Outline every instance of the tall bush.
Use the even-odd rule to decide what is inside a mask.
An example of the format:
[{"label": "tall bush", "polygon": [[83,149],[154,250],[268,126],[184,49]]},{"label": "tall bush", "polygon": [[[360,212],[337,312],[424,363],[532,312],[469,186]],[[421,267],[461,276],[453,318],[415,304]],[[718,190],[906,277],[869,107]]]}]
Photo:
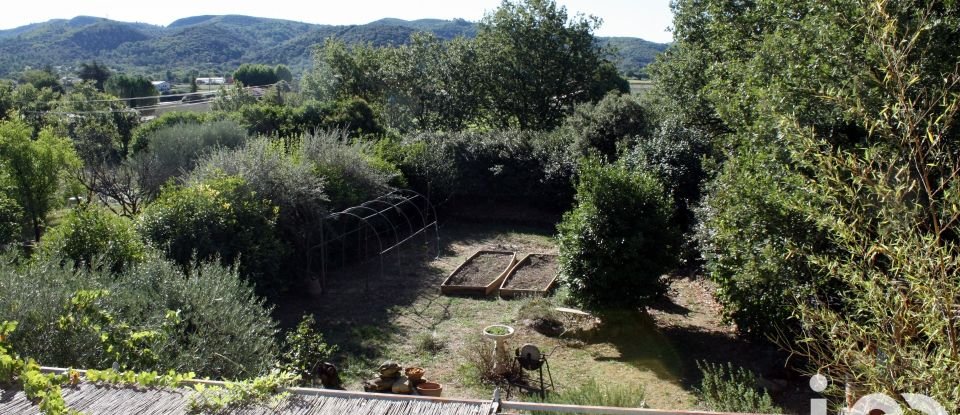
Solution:
[{"label": "tall bush", "polygon": [[145,137],[148,147],[132,157],[130,162],[139,175],[139,186],[156,196],[162,186],[171,179],[183,176],[194,168],[197,160],[205,154],[219,147],[234,148],[243,144],[247,139],[247,132],[234,121],[222,120],[202,124],[180,123],[157,129]]},{"label": "tall bush", "polygon": [[271,201],[279,210],[276,222],[282,242],[289,247],[288,255],[282,262],[282,273],[293,273],[309,267],[311,248],[318,243],[323,218],[329,211],[329,200],[325,192],[326,180],[309,161],[298,157],[283,143],[264,137],[250,141],[239,149],[220,149],[204,157],[190,176],[189,183],[201,183],[226,175],[240,177],[258,195]]},{"label": "tall bush", "polygon": [[62,257],[79,265],[90,266],[106,266],[111,272],[119,272],[133,264],[144,259],[145,248],[129,219],[121,217],[96,206],[84,205],[69,212],[58,225],[50,230],[41,241],[40,250],[43,255],[50,257]]},{"label": "tall bush", "polygon": [[563,283],[570,288],[572,297],[581,304],[592,308],[637,307],[665,292],[665,284],[660,277],[675,265],[680,234],[671,222],[672,206],[660,183],[650,173],[630,171],[620,164],[604,165],[592,159],[581,164],[576,196],[576,207],[565,214],[558,228],[558,240],[560,255],[560,272]]},{"label": "tall bush", "polygon": [[741,333],[763,338],[797,323],[793,318],[796,303],[810,293],[822,279],[821,274],[811,267],[801,253],[822,245],[822,235],[802,211],[794,207],[803,195],[798,192],[802,182],[799,176],[791,173],[784,164],[786,155],[782,150],[767,146],[740,153],[726,161],[715,180],[708,185],[702,206],[697,212],[700,222],[697,234],[698,244],[708,276],[716,283],[718,300],[724,305],[723,315],[735,324]]},{"label": "tall bush", "polygon": [[430,196],[435,202],[445,202],[452,199],[473,200],[514,200],[521,198],[525,202],[556,210],[566,209],[572,198],[571,178],[578,160],[568,152],[566,143],[548,132],[495,131],[450,133],[434,132],[413,134],[398,141],[382,140],[377,151],[384,157],[396,163],[414,189]]},{"label": "tall bush", "polygon": [[381,195],[397,184],[401,176],[399,171],[391,164],[377,158],[371,144],[357,141],[351,143],[345,131],[341,130],[321,131],[303,136],[293,146],[294,157],[311,163],[318,174],[324,178],[325,190],[333,209],[341,209],[358,204]]},{"label": "tall bush", "polygon": [[708,157],[713,156],[711,143],[703,131],[682,125],[676,118],[670,118],[661,123],[652,135],[637,140],[635,147],[626,155],[626,162],[631,168],[649,171],[658,177],[673,200],[675,212],[675,221],[684,232],[690,231],[694,223],[694,209],[700,203],[703,186],[709,177],[705,163],[710,164]]},{"label": "tall bush", "polygon": [[[956,123],[960,102],[960,72],[956,69],[960,14],[954,3],[933,0],[907,3],[881,0],[824,2],[805,0],[774,8],[764,3],[746,3],[732,7],[724,1],[678,1],[675,5],[675,40],[668,66],[657,71],[656,85],[670,85],[668,96],[691,108],[723,138],[722,144],[734,157],[748,159],[752,153],[777,154],[775,163],[751,169],[742,177],[729,177],[722,186],[742,181],[768,187],[764,196],[745,203],[784,224],[778,229],[752,219],[708,229],[738,247],[732,262],[768,258],[771,266],[739,274],[748,282],[751,273],[779,280],[778,270],[789,271],[788,278],[805,272],[825,282],[808,291],[781,286],[771,288],[800,294],[793,306],[797,330],[781,337],[780,344],[810,361],[810,370],[850,384],[853,393],[924,394],[942,403],[948,412],[956,410],[960,401],[956,361],[960,353],[958,307],[958,247],[960,150]],[[808,246],[794,237],[820,231],[828,249]],[[826,393],[842,395],[842,388],[832,387]],[[724,261],[731,252],[720,249]],[[768,301],[752,292],[746,295]],[[752,197],[752,188],[741,193]]]},{"label": "tall bush", "polygon": [[[956,65],[957,47],[951,40],[960,37],[960,10],[934,1],[908,5],[895,2],[871,1],[843,14],[829,13],[833,27],[862,29],[863,62],[855,76],[843,79],[835,89],[828,90],[826,99],[859,126],[838,133],[817,129],[795,114],[782,114],[784,136],[792,145],[792,156],[806,174],[802,189],[816,201],[797,206],[826,233],[836,250],[808,253],[809,262],[832,282],[849,288],[840,295],[826,287],[798,306],[803,329],[795,342],[782,342],[812,361],[813,369],[835,379],[846,379],[856,393],[921,393],[939,401],[947,413],[960,410],[960,372],[956,371],[960,347],[960,187],[960,131],[956,126],[960,113],[960,70]],[[847,144],[851,132],[867,135],[856,146]]]},{"label": "tall bush", "polygon": [[166,256],[188,270],[205,261],[218,260],[225,266],[237,264],[239,274],[253,283],[261,293],[270,293],[283,290],[288,286],[290,276],[281,275],[279,271],[284,249],[277,236],[275,225],[278,210],[241,179],[236,177],[221,177],[181,188],[167,187],[156,201],[145,209],[137,225],[139,232],[152,244],[164,252]]},{"label": "tall bush", "polygon": [[595,103],[588,102],[578,105],[572,113],[565,118],[560,128],[568,130],[573,139],[571,145],[575,153],[581,156],[599,156],[611,162],[619,157],[618,150],[624,149],[638,137],[651,136],[653,131],[650,112],[633,95],[611,92]]},{"label": "tall bush", "polygon": [[133,132],[131,146],[132,154],[140,152],[149,148],[149,137],[153,134],[162,129],[180,124],[192,124],[197,125],[219,120],[219,116],[214,113],[204,113],[184,111],[173,111],[164,113],[157,117],[138,126]]}]

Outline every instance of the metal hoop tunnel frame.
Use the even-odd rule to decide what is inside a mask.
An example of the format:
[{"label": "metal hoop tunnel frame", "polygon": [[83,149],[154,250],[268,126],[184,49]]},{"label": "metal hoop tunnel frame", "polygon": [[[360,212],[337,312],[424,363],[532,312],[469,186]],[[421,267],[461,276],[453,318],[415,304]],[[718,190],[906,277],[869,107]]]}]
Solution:
[{"label": "metal hoop tunnel frame", "polygon": [[[380,278],[384,278],[384,255],[399,248],[422,233],[428,239],[428,231],[433,228],[435,236],[435,247],[436,257],[440,256],[440,237],[436,209],[427,197],[420,193],[409,189],[397,189],[378,197],[341,211],[330,213],[321,219],[320,234],[320,243],[311,247],[309,253],[319,249],[321,266],[319,278],[321,289],[326,289],[326,284],[329,244],[343,240],[357,233],[358,243],[354,250],[360,264],[375,257],[379,260]],[[377,252],[370,256],[368,240],[369,231],[374,234],[377,245]],[[347,265],[346,245],[342,244],[342,265]],[[349,224],[344,222],[343,218],[356,219],[355,224],[348,229]],[[365,289],[369,289],[369,278],[365,277]],[[389,229],[377,226],[378,223],[387,225]],[[397,266],[401,265],[399,253]],[[308,264],[308,272],[312,274],[312,270]],[[337,224],[341,225],[337,232]]]}]

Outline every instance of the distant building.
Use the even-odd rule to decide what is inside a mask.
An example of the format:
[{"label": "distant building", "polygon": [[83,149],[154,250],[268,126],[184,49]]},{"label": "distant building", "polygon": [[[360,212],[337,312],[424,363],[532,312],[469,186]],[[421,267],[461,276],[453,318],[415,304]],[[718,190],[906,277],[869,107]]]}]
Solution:
[{"label": "distant building", "polygon": [[223,85],[226,83],[224,77],[203,77],[201,78],[196,78],[195,82],[199,85]]},{"label": "distant building", "polygon": [[171,88],[171,84],[169,82],[165,81],[151,81],[152,84],[157,91],[161,93],[169,92]]}]

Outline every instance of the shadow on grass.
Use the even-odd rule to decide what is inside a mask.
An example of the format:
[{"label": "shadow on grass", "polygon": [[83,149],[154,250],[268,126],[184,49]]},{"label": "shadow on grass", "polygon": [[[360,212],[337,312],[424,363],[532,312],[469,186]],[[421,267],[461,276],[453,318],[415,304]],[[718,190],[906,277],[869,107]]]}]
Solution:
[{"label": "shadow on grass", "polygon": [[[784,366],[788,355],[780,351],[774,346],[763,342],[755,342],[727,333],[689,327],[659,327],[650,315],[642,311],[618,310],[605,312],[601,316],[601,324],[589,331],[580,333],[576,337],[591,344],[608,343],[616,350],[616,354],[596,356],[596,361],[617,361],[653,372],[661,379],[677,383],[689,391],[699,387],[702,380],[702,374],[697,365],[698,360],[725,364],[729,362],[736,366],[744,367],[766,380],[765,387],[777,386],[770,394],[778,404],[792,412],[800,411],[809,403],[810,392],[799,387],[806,385],[806,380]],[[681,313],[686,309],[678,305]]]}]

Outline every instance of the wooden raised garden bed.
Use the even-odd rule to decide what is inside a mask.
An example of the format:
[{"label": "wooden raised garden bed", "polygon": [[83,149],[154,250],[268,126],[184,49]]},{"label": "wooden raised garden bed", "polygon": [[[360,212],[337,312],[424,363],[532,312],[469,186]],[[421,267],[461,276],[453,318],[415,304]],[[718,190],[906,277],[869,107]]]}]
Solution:
[{"label": "wooden raised garden bed", "polygon": [[507,251],[480,250],[475,253],[453,271],[441,285],[441,293],[451,295],[475,295],[486,296],[498,290],[503,280],[516,262],[516,253]]},{"label": "wooden raised garden bed", "polygon": [[500,296],[505,299],[521,296],[546,296],[555,285],[558,274],[558,259],[556,255],[550,254],[527,254],[509,271],[500,288]]}]

